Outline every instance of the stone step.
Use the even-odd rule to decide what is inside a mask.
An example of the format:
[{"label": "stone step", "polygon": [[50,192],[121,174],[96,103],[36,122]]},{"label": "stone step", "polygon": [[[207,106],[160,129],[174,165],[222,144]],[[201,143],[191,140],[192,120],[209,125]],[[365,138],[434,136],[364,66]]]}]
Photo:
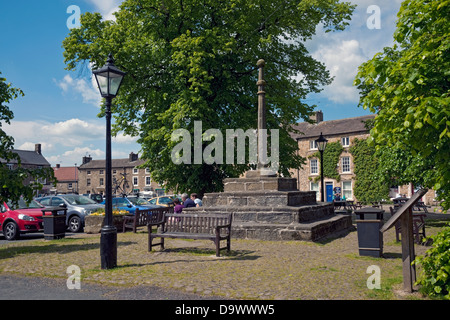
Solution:
[{"label": "stone step", "polygon": [[205,194],[202,200],[205,207],[226,206],[272,206],[276,207],[283,206],[288,206],[309,205],[316,204],[316,193],[313,191],[280,191],[268,190],[266,191],[250,191],[232,192],[210,193]]},{"label": "stone step", "polygon": [[293,191],[297,190],[297,180],[294,178],[272,177],[257,177],[253,178],[230,178],[224,179],[224,192],[234,192],[257,191],[263,191],[267,190],[280,191]]},{"label": "stone step", "polygon": [[306,223],[277,224],[250,222],[233,222],[232,227],[232,238],[241,239],[252,239],[276,241],[281,240],[288,241],[293,240],[316,241],[321,239],[335,236],[339,236],[346,232],[354,230],[354,226],[352,225],[351,216],[347,215],[335,215],[335,216]]},{"label": "stone step", "polygon": [[233,221],[240,222],[276,223],[281,224],[298,223],[312,221],[319,219],[331,217],[335,215],[333,205],[326,203],[303,206],[281,206],[277,207],[257,206],[227,206],[205,207],[183,209],[183,213],[233,213]]}]

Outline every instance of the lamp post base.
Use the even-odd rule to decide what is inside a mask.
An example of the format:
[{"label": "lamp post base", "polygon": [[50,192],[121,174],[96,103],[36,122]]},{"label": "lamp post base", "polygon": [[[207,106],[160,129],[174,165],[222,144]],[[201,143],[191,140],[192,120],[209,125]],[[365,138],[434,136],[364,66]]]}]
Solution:
[{"label": "lamp post base", "polygon": [[111,269],[117,267],[117,229],[113,226],[104,226],[101,230],[100,250],[101,260],[101,269]]}]

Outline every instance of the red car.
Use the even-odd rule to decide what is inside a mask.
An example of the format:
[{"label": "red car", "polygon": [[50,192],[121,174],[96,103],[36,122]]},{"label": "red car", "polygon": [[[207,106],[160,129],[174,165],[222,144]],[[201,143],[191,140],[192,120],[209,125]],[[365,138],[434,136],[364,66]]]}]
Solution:
[{"label": "red car", "polygon": [[43,231],[43,221],[42,217],[43,213],[42,210],[44,206],[33,200],[28,205],[25,201],[21,199],[18,204],[19,205],[14,206],[10,203],[4,202],[0,207],[0,228],[6,240],[15,240],[19,238],[21,233],[29,233]]}]

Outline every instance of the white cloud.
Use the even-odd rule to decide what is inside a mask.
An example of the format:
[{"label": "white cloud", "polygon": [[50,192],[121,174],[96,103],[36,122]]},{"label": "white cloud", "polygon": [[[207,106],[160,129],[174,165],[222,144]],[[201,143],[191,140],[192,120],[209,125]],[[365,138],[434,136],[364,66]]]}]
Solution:
[{"label": "white cloud", "polygon": [[323,94],[327,96],[331,101],[339,103],[352,102],[358,103],[359,98],[358,91],[353,85],[353,81],[357,73],[357,67],[367,60],[362,53],[358,40],[346,40],[335,43],[328,43],[328,45],[320,45],[316,52],[311,55],[318,60],[324,62],[334,80],[332,84],[324,89]]},{"label": "white cloud", "polygon": [[[53,166],[58,163],[64,166],[71,166],[75,163],[80,164],[83,156],[90,155],[95,159],[105,159],[105,135],[106,131],[104,119],[88,121],[76,118],[59,122],[37,121],[17,121],[13,120],[10,125],[5,125],[1,128],[9,135],[15,139],[15,143],[14,148],[22,150],[35,150],[35,144],[41,144],[42,153]],[[130,152],[138,153],[141,147],[136,142],[137,138],[124,135],[123,133],[119,133],[117,137],[112,138],[112,153],[113,158],[127,158]]]},{"label": "white cloud", "polygon": [[90,155],[94,159],[104,159],[105,155],[104,151],[97,149],[93,149],[89,147],[77,147],[73,149],[64,152],[64,153],[57,155],[53,155],[45,158],[53,165],[58,164],[64,167],[72,166],[76,163],[77,165],[81,165],[82,157]]},{"label": "white cloud", "polygon": [[[344,31],[325,33],[322,25],[317,26],[316,31],[316,35],[311,40],[307,41],[306,46],[313,57],[319,61],[323,62],[326,66],[334,80],[331,85],[325,87],[319,96],[325,98],[334,103],[341,104],[349,103],[356,105],[359,100],[359,94],[357,90],[353,85],[353,81],[357,73],[358,67],[364,62],[372,58],[377,52],[381,52],[385,46],[392,46],[395,28],[396,16],[401,4],[402,0],[352,0],[351,2],[357,5],[351,19],[350,24]],[[369,29],[367,26],[367,21],[372,14],[367,12],[367,8],[372,5],[377,5],[380,9],[381,29]]]},{"label": "white cloud", "polygon": [[77,94],[81,94],[83,103],[91,104],[97,107],[100,107],[101,101],[101,96],[97,88],[94,77],[91,77],[91,81],[90,83],[84,79],[74,79],[69,75],[67,73],[61,81],[54,80],[58,86],[62,89],[64,93],[74,92]]},{"label": "white cloud", "polygon": [[101,13],[105,21],[106,20],[115,20],[113,13],[119,10],[119,5],[124,1],[122,0],[88,0],[88,2],[89,2],[95,6],[97,10]]}]

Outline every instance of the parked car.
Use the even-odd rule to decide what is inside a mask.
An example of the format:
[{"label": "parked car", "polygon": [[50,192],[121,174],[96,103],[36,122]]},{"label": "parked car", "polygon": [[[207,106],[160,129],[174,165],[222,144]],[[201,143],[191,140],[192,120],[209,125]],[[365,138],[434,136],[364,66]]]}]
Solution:
[{"label": "parked car", "polygon": [[100,194],[83,194],[83,196],[85,196],[97,202],[98,203],[100,203],[104,201],[103,196]]},{"label": "parked car", "polygon": [[[117,197],[112,199],[112,203],[113,209],[116,208],[120,210],[125,210],[129,212],[130,214],[134,214],[136,210],[137,209],[141,210],[145,210],[151,208],[159,208],[162,206],[149,204],[148,203],[144,205],[131,202],[129,198],[125,197]],[[105,201],[101,203],[104,205]]]},{"label": "parked car", "polygon": [[166,207],[173,206],[173,198],[169,196],[159,196],[161,197],[156,197],[149,200],[148,199],[149,204],[156,205],[158,205]]},{"label": "parked car", "polygon": [[90,214],[101,208],[104,208],[104,206],[87,197],[81,195],[71,194],[65,195],[60,195],[37,198],[35,200],[47,207],[60,207],[67,208],[66,219],[66,225],[70,232],[80,232],[83,230],[85,217]]},{"label": "parked car", "polygon": [[21,199],[16,206],[9,202],[5,202],[0,205],[0,225],[5,239],[9,241],[19,239],[21,234],[43,231],[43,221],[42,217],[43,213],[42,211],[45,207],[37,202],[32,200],[28,205],[25,200]]}]

